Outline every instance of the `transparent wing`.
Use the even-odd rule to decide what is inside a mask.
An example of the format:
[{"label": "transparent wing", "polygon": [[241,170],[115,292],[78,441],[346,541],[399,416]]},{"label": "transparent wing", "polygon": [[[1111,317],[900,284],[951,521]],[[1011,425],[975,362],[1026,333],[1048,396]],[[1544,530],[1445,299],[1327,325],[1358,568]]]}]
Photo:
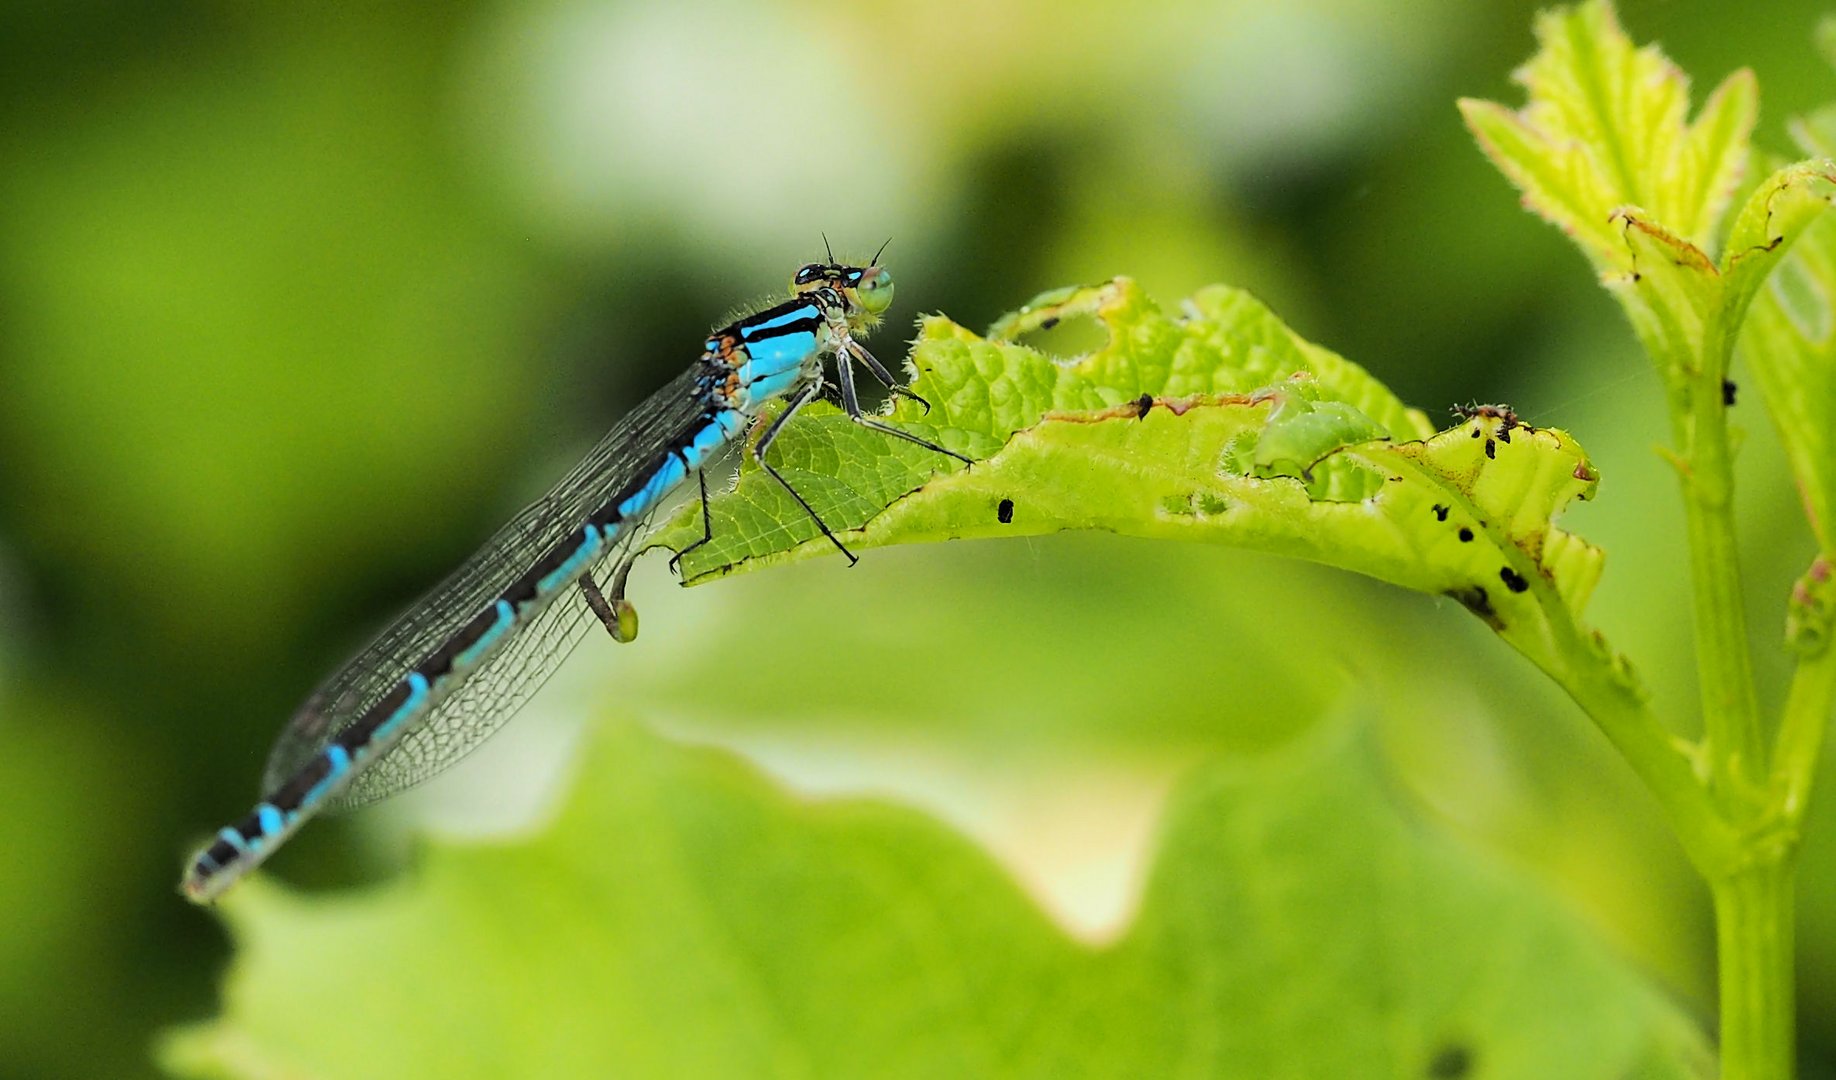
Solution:
[{"label": "transparent wing", "polygon": [[[583,527],[587,519],[637,478],[660,466],[674,444],[704,416],[708,401],[707,368],[698,363],[626,415],[545,495],[521,511],[442,583],[396,618],[370,643],[320,686],[289,721],[270,753],[263,781],[266,790],[277,788],[514,583],[538,559]],[[566,591],[471,673],[392,752],[365,771],[376,771],[398,754],[408,755],[385,773],[397,781],[355,779],[340,803],[352,806],[411,785],[447,767],[508,719],[577,641],[583,602]],[[634,522],[609,557],[620,557],[640,527]]]},{"label": "transparent wing", "polygon": [[[501,727],[545,684],[595,621],[577,590],[563,590],[492,658],[444,698],[388,752],[357,773],[346,788],[328,803],[329,810],[346,810],[386,798],[421,783],[457,763]],[[604,562],[624,557],[628,545],[622,543]]]}]

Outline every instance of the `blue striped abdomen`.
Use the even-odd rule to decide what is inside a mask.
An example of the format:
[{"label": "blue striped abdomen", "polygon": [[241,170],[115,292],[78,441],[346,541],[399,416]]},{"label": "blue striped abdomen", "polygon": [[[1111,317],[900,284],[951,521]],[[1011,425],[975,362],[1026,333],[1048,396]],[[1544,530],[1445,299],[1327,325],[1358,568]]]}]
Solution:
[{"label": "blue striped abdomen", "polygon": [[404,677],[268,793],[244,819],[222,829],[190,867],[182,888],[196,900],[209,900],[264,857],[314,813],[337,798],[367,766],[388,755],[420,728],[440,704],[523,630],[566,591],[691,475],[744,430],[748,418],[733,409],[715,407],[598,510],[576,531],[557,544],[464,625],[434,647]]}]

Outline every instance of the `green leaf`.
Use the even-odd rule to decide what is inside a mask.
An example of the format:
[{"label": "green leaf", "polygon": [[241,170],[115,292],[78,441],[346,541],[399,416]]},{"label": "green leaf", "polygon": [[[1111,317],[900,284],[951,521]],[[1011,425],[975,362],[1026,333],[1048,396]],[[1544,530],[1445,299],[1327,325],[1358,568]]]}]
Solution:
[{"label": "green leaf", "polygon": [[1825,153],[1815,158],[1778,169],[1751,194],[1732,224],[1722,270],[1725,277],[1727,322],[1738,325],[1761,286],[1780,265],[1791,247],[1828,208],[1836,194],[1836,163]]},{"label": "green leaf", "polygon": [[1836,315],[1836,218],[1811,219],[1828,203],[1830,175],[1836,171],[1827,158],[1836,154],[1836,104],[1794,121],[1790,130],[1804,152],[1822,157],[1825,174],[1817,177],[1819,199],[1812,199],[1808,184],[1799,186],[1779,215],[1802,221],[1803,240],[1786,256],[1782,251],[1768,254],[1783,263],[1754,297],[1739,339],[1743,359],[1761,388],[1766,408],[1778,430],[1824,560],[1836,559]]},{"label": "green leaf", "polygon": [[1717,225],[1745,170],[1749,138],[1757,113],[1757,85],[1745,68],[1729,76],[1710,96],[1693,124],[1688,119],[1688,77],[1654,46],[1636,48],[1604,0],[1591,2],[1541,13],[1535,25],[1540,50],[1514,77],[1528,90],[1529,102],[1518,112],[1484,100],[1462,99],[1459,105],[1466,122],[1490,158],[1523,193],[1525,204],[1569,233],[1602,273],[1627,274],[1633,269],[1619,227],[1609,218],[1620,207],[1641,208],[1635,216],[1658,222],[1688,245],[1712,251]]},{"label": "green leaf", "polygon": [[1615,213],[1632,264],[1629,273],[1606,279],[1673,388],[1693,377],[1723,378],[1732,345],[1730,334],[1742,326],[1755,295],[1795,242],[1827,207],[1836,191],[1836,162],[1823,159],[1790,165],[1777,171],[1753,192],[1735,218],[1723,264],[1717,268],[1700,249],[1629,209]]},{"label": "green leaf", "polygon": [[[1188,303],[1188,318],[1168,318],[1130,279],[1118,279],[1105,285],[1057,290],[998,323],[986,340],[939,316],[925,320],[910,364],[916,375],[910,386],[931,408],[900,399],[890,418],[900,426],[978,459],[990,458],[1020,432],[1050,414],[1089,416],[1111,408],[1124,416],[1143,396],[1164,401],[1207,395],[1247,395],[1298,375],[1312,382],[1323,399],[1346,402],[1384,429],[1413,437],[1432,431],[1426,420],[1353,364],[1298,337],[1245,292],[1218,286],[1203,290]],[[773,463],[837,532],[853,530],[939,474],[961,470],[941,454],[856,426],[837,410],[819,404],[804,411],[773,446]],[[830,551],[813,521],[784,490],[747,460],[736,488],[713,501],[713,540],[684,555],[682,566],[689,580],[788,557],[804,557]],[[1010,339],[1073,319],[1093,319],[1107,336],[1103,347],[1073,363],[1060,363]],[[698,512],[687,508],[655,537],[655,545],[681,550],[703,536]],[[950,530],[933,535],[878,539],[880,543],[947,538]]]},{"label": "green leaf", "polygon": [[1688,78],[1657,49],[1635,47],[1603,0],[1540,15],[1536,31],[1541,49],[1517,75],[1530,97],[1519,112],[1491,102],[1461,100],[1462,114],[1488,156],[1523,191],[1525,203],[1572,235],[1624,308],[1672,394],[1673,415],[1719,400],[1731,352],[1749,303],[1797,237],[1826,209],[1836,188],[1836,164],[1824,158],[1782,168],[1754,189],[1734,218],[1721,259],[1714,258],[1724,213],[1745,172],[1756,109],[1756,87],[1750,71],[1737,71],[1713,92],[1693,124],[1688,121]]},{"label": "green leaf", "polygon": [[[930,451],[860,428],[832,409],[792,423],[773,449],[774,462],[852,548],[970,537],[1012,537],[1079,528],[1214,543],[1305,558],[1459,600],[1547,671],[1569,672],[1585,644],[1578,617],[1599,575],[1603,553],[1550,523],[1569,500],[1590,497],[1598,477],[1575,442],[1559,430],[1530,428],[1502,410],[1483,410],[1461,426],[1439,434],[1360,368],[1296,335],[1246,293],[1214,286],[1192,298],[1182,319],[1165,316],[1131,281],[1122,278],[1101,287],[1060,290],[1003,319],[985,339],[939,316],[926,319],[913,355],[914,387],[933,407],[899,401],[893,420],[980,459],[966,470]],[[713,539],[681,560],[690,581],[832,551],[813,522],[768,475],[748,465],[733,490],[712,500]],[[1106,342],[1086,356],[1064,362],[1007,339],[1082,316],[1094,319]],[[657,538],[659,545],[680,548],[703,535],[697,507],[688,507]]]},{"label": "green leaf", "polygon": [[[1283,475],[1312,480],[1312,468],[1338,450],[1357,443],[1388,439],[1388,432],[1350,404],[1319,399],[1318,392],[1310,383],[1302,382],[1277,390],[1263,392],[1273,404],[1264,430],[1256,441],[1251,455],[1254,475],[1262,477]],[[1328,492],[1309,492],[1317,497],[1330,497]],[[1241,470],[1242,462],[1232,462]]]},{"label": "green leaf", "polygon": [[224,1017],[168,1038],[167,1067],[191,1077],[654,1076],[1092,1077],[1197,1075],[1593,1077],[1706,1075],[1706,1048],[1690,1023],[1537,888],[1438,835],[1400,807],[1366,740],[1343,724],[1274,755],[1203,769],[1178,792],[1137,920],[1117,944],[1095,948],[1067,938],[976,847],[915,812],[868,802],[812,802],[784,793],[725,753],[681,748],[629,726],[609,728],[589,751],[573,801],[546,833],[512,845],[431,844],[420,874],[375,891],[314,901],[253,881],[222,905],[241,948],[226,987]]},{"label": "green leaf", "polygon": [[[772,448],[773,464],[851,549],[965,538],[1014,537],[1077,529],[1218,544],[1315,561],[1459,601],[1549,675],[1585,708],[1659,798],[1699,867],[1719,867],[1729,860],[1729,831],[1714,817],[1689,754],[1646,707],[1647,693],[1628,665],[1580,617],[1603,566],[1602,552],[1552,522],[1571,500],[1591,497],[1599,477],[1577,444],[1562,431],[1524,426],[1505,409],[1485,409],[1440,434],[1359,367],[1299,337],[1247,294],[1219,286],[1200,291],[1175,319],[1163,313],[1129,280],[1100,286],[1060,290],[999,321],[986,339],[938,315],[925,320],[911,358],[912,386],[932,407],[897,399],[889,420],[977,459],[972,467],[855,424],[831,407],[800,415]],[[808,513],[768,475],[747,460],[733,488],[710,501],[711,539],[705,544],[698,506],[688,505],[653,537],[654,545],[684,551],[679,567],[689,582],[834,552]],[[1067,319],[1093,319],[1100,347],[1074,358],[1054,358],[1010,338],[1056,328]]]}]

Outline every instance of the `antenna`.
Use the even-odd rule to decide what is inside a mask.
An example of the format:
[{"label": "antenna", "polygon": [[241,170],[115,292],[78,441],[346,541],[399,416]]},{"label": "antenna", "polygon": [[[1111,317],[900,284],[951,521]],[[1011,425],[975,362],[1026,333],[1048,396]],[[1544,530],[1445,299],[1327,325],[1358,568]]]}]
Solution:
[{"label": "antenna", "polygon": [[826,255],[830,265],[834,264],[834,258],[830,244],[826,236],[826,232],[820,233],[824,241]]},{"label": "antenna", "polygon": [[887,241],[883,243],[880,249],[876,252],[871,261],[870,265],[878,265],[880,256],[886,248],[891,242],[890,236]]}]

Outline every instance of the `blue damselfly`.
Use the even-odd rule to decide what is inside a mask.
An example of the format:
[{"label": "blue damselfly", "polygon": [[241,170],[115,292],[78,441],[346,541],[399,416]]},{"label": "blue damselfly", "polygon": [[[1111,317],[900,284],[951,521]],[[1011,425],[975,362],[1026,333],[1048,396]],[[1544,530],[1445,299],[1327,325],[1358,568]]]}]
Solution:
[{"label": "blue damselfly", "polygon": [[625,417],[548,493],[515,516],[484,547],[322,684],[289,721],[271,752],[263,779],[263,798],[244,819],[223,829],[190,865],[181,888],[192,899],[206,903],[261,862],[315,812],[363,805],[408,788],[453,764],[501,726],[545,680],[580,637],[590,610],[617,641],[631,640],[636,614],[623,593],[642,528],[664,500],[694,474],[700,482],[705,543],[711,536],[704,467],[746,431],[769,401],[788,400],[753,445],[752,456],[792,496],[851,563],[856,559],[765,456],[788,420],[824,389],[824,360],[834,356],[840,405],[854,422],[969,463],[966,457],[861,412],[851,366],[857,361],[892,392],[904,394],[888,370],[855,339],[878,322],[893,298],[892,276],[883,268],[840,265],[832,260],[798,270],[790,300],[745,317],[709,336],[699,361]]}]

